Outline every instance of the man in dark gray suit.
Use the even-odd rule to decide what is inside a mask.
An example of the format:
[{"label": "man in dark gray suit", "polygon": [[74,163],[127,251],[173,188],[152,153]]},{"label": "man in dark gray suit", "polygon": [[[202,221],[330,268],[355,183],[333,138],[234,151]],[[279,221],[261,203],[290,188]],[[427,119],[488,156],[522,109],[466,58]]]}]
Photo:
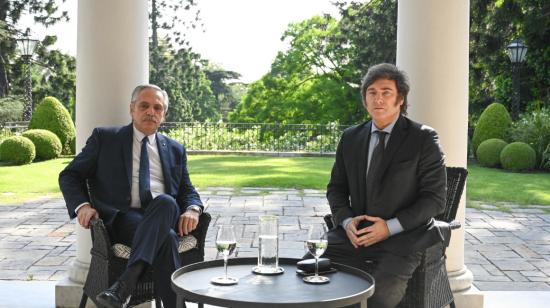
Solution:
[{"label": "man in dark gray suit", "polygon": [[77,217],[79,224],[87,229],[93,217],[103,219],[112,241],[130,246],[132,250],[126,270],[114,284],[96,297],[97,302],[106,307],[125,307],[141,274],[151,265],[155,270],[155,283],[165,308],[176,306],[176,296],[170,285],[171,273],[182,265],[177,250],[177,235],[184,236],[196,228],[203,207],[199,195],[191,183],[187,169],[187,160],[184,147],[176,141],[156,132],[168,111],[168,97],[166,92],[154,85],[140,85],[133,91],[130,104],[131,123],[127,126],[95,128],[84,148],[60,174],[59,183],[71,218]]},{"label": "man in dark gray suit", "polygon": [[405,293],[408,281],[419,264],[421,251],[441,240],[433,227],[428,231],[432,218],[444,211],[446,191],[446,175],[444,158],[436,132],[432,128],[415,122],[406,117],[408,86],[406,75],[392,64],[380,64],[370,68],[363,80],[361,91],[363,103],[372,120],[349,128],[343,134],[337,149],[335,161],[327,189],[327,196],[335,222],[339,227],[329,232],[329,246],[324,256],[336,262],[344,263],[371,272],[375,279],[375,293],[368,301],[368,307],[396,307]]}]

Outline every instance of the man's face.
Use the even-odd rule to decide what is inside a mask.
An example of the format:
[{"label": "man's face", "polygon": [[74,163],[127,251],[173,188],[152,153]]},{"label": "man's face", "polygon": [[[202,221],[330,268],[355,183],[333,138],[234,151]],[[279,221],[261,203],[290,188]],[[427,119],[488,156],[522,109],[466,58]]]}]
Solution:
[{"label": "man's face", "polygon": [[403,103],[403,99],[398,94],[395,81],[386,79],[379,79],[367,87],[365,95],[365,107],[372,118],[377,128],[382,129],[394,121],[400,113],[400,108]]},{"label": "man's face", "polygon": [[157,90],[148,88],[141,91],[136,101],[130,104],[130,112],[134,125],[138,130],[147,135],[154,134],[164,119],[165,111],[163,103],[163,95]]}]

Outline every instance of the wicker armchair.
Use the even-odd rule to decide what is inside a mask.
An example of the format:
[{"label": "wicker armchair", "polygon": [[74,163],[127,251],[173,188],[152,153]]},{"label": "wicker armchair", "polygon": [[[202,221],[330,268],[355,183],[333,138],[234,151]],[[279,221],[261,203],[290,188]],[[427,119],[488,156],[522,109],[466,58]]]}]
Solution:
[{"label": "wicker armchair", "polygon": [[[462,193],[464,188],[467,175],[467,170],[463,168],[453,167],[447,167],[447,191],[445,211],[440,215],[436,217],[436,224],[441,230],[445,237],[444,245],[435,245],[429,248],[423,253],[421,262],[409,281],[405,296],[397,307],[402,308],[439,308],[449,305],[453,308],[455,308],[454,300],[447,274],[445,263],[446,260],[445,251],[451,236],[450,230],[462,227],[459,222],[454,220],[457,212]],[[327,214],[324,218],[328,228],[332,229],[334,225],[331,214]]]},{"label": "wicker armchair", "polygon": [[[88,297],[97,305],[95,298],[98,293],[106,289],[114,283],[126,267],[128,259],[127,254],[118,244],[112,245],[107,231],[101,219],[93,219],[91,223],[92,246],[91,253],[92,257],[88,274],[83,290],[83,293],[79,308],[85,308]],[[190,236],[184,236],[180,243],[179,250],[183,265],[199,262],[204,260],[204,249],[206,234],[212,217],[208,213],[203,212],[200,217],[199,224]],[[153,270],[149,269],[141,277],[131,297],[129,307],[135,306],[148,301],[155,299],[156,307],[162,308],[159,297],[156,293],[153,281]]]}]

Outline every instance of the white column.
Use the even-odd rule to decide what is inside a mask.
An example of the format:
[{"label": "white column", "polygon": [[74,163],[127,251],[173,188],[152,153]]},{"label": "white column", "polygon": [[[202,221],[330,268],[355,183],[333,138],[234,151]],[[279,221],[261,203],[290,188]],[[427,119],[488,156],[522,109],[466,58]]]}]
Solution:
[{"label": "white column", "polygon": [[[76,146],[77,152],[84,146],[93,129],[98,126],[124,125],[130,123],[129,109],[130,95],[135,85],[148,83],[148,0],[79,0],[77,22],[77,74],[76,97],[76,129],[77,133]],[[77,244],[76,260],[69,271],[69,278],[56,285],[56,307],[76,307],[80,299],[82,286],[85,280],[90,261],[91,240],[89,231],[76,224]]]},{"label": "white column", "polygon": [[[411,89],[409,96],[409,115],[412,119],[433,127],[438,131],[446,157],[446,165],[466,167],[467,163],[468,82],[469,32],[469,0],[403,0],[398,2],[397,39],[397,66],[409,74]],[[482,307],[484,298],[472,286],[473,276],[464,264],[464,228],[453,231],[450,247],[447,250],[447,267],[453,292],[458,307]],[[456,218],[464,225],[466,191],[464,191]]]}]

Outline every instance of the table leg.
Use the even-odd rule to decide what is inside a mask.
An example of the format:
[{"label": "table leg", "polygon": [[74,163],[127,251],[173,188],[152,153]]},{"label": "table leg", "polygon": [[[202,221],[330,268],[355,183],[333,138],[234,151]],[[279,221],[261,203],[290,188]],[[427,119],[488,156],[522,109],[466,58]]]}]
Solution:
[{"label": "table leg", "polygon": [[185,304],[182,296],[178,294],[177,297],[176,306],[177,308],[181,308],[185,307]]},{"label": "table leg", "polygon": [[204,304],[202,303],[196,303],[198,304],[198,308],[204,308]]},{"label": "table leg", "polygon": [[365,299],[361,301],[360,306],[362,308],[367,308],[367,299]]}]

